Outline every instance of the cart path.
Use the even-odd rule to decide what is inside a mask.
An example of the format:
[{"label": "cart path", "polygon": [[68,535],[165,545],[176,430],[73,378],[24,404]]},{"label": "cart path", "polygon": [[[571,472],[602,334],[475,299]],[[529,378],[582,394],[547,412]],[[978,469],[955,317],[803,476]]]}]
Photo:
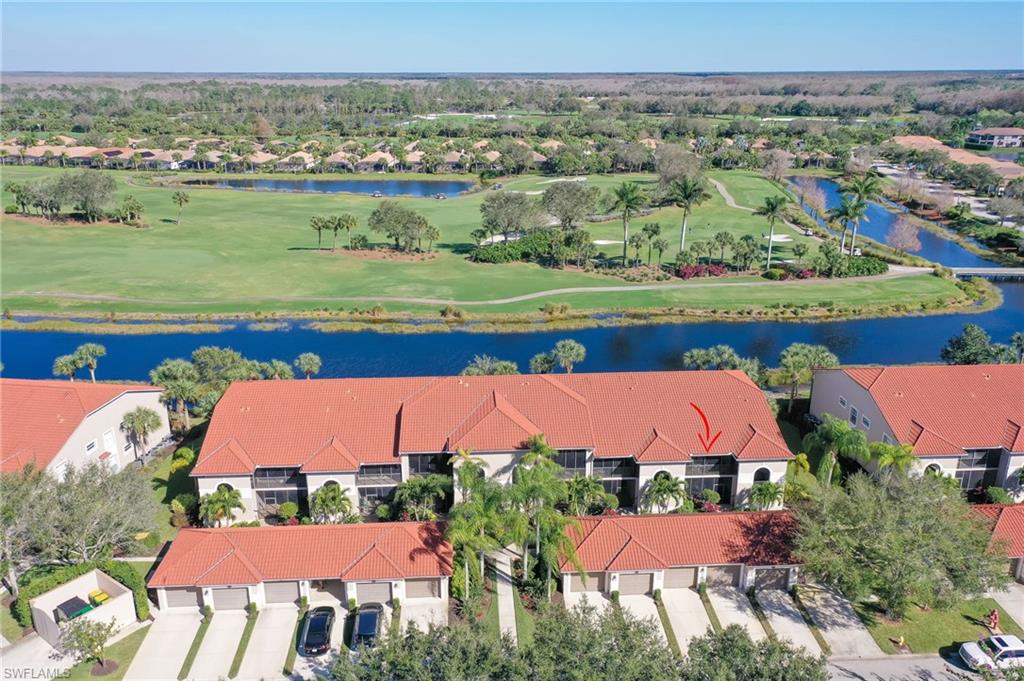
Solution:
[{"label": "cart path", "polygon": [[[751,212],[756,212],[756,209],[750,207],[738,205],[734,197],[730,194],[724,184],[717,180],[709,177],[708,180],[716,189],[722,197],[726,205],[731,208]],[[783,219],[783,223],[801,235],[804,235],[804,228],[798,226]],[[809,238],[820,242],[822,238],[815,236]]]},{"label": "cart path", "polygon": [[162,305],[206,305],[212,302],[236,304],[272,302],[384,302],[431,305],[476,306],[494,306],[534,300],[558,295],[596,293],[616,293],[640,291],[665,291],[710,288],[742,288],[772,286],[778,287],[795,286],[812,286],[842,282],[864,282],[879,281],[931,273],[934,268],[890,265],[888,272],[878,275],[837,279],[815,278],[811,279],[778,281],[763,280],[735,283],[715,282],[661,284],[642,284],[613,286],[571,287],[545,290],[503,298],[486,300],[473,300],[396,296],[278,296],[235,298],[221,298],[216,301],[141,298],[104,294],[83,294],[79,293],[34,291],[28,292],[5,292],[5,297],[49,298],[93,302],[111,302]]}]

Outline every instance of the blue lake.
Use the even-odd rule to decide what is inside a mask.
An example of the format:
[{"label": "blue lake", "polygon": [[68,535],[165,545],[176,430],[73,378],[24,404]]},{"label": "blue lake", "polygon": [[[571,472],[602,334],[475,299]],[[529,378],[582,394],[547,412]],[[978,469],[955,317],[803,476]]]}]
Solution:
[{"label": "blue lake", "polygon": [[232,178],[214,179],[187,180],[187,185],[229,189],[239,189],[265,191],[331,193],[352,193],[372,195],[377,192],[385,196],[400,196],[427,197],[443,194],[447,196],[454,196],[470,190],[475,185],[473,181],[380,179],[320,179]]}]

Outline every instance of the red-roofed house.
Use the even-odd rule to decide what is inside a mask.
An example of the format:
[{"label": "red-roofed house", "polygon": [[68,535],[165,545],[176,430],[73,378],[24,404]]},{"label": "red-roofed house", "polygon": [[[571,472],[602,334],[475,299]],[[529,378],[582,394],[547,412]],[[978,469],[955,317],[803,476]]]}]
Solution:
[{"label": "red-roofed house", "polygon": [[[201,495],[225,484],[239,490],[246,508],[241,517],[249,520],[285,501],[302,502],[319,487],[330,482],[340,485],[365,512],[390,495],[398,483],[420,473],[450,472],[449,459],[458,449],[467,449],[486,462],[488,475],[507,483],[531,436],[543,434],[568,475],[582,474],[599,476],[608,492],[618,495],[622,507],[634,507],[651,479],[661,471],[685,479],[692,495],[714,488],[726,504],[743,504],[752,486],[761,481],[783,482],[790,454],[765,397],[743,372],[735,371],[672,372],[344,379],[244,382],[232,384],[216,407],[193,473]],[[705,427],[690,402],[699,405],[709,419],[712,434],[722,431],[706,452],[701,442]]]},{"label": "red-roofed house", "polygon": [[1021,477],[1024,472],[1024,365],[1004,365],[861,367],[815,371],[810,411],[817,416],[827,413],[846,420],[866,433],[868,440],[910,445],[919,462],[919,468],[956,477],[965,491],[997,485],[1003,487],[1019,499],[1024,499]]},{"label": "red-roofed house", "polygon": [[587,592],[611,593],[617,591],[622,595],[647,594],[659,589],[696,587],[700,584],[736,586],[744,590],[752,586],[759,588],[790,588],[796,581],[797,569],[790,553],[794,524],[787,511],[754,512],[694,513],[654,515],[581,517],[579,528],[569,529],[576,544],[577,556],[587,576],[583,576],[571,562],[562,565],[563,594]]},{"label": "red-roofed house", "polygon": [[1009,559],[1009,571],[1011,576],[1019,582],[1024,583],[1024,505],[977,505],[972,507],[977,512],[992,521],[993,541],[1004,543]]},{"label": "red-roofed house", "polygon": [[[15,472],[30,464],[60,475],[69,466],[79,466],[94,461],[104,461],[118,470],[136,458],[135,446],[121,426],[125,414],[140,406],[150,407],[160,415],[162,425],[146,439],[149,444],[158,442],[169,433],[167,411],[160,398],[161,389],[153,386],[44,380],[0,379],[0,472]],[[146,443],[142,443],[138,455],[143,454]]]},{"label": "red-roofed house", "polygon": [[269,603],[292,603],[305,596],[311,603],[387,602],[397,597],[404,604],[422,599],[447,599],[449,579],[452,573],[452,548],[444,539],[443,523],[387,523],[181,530],[149,580],[148,587],[156,590],[160,610],[209,606],[216,610],[240,610],[251,602],[262,608]]}]

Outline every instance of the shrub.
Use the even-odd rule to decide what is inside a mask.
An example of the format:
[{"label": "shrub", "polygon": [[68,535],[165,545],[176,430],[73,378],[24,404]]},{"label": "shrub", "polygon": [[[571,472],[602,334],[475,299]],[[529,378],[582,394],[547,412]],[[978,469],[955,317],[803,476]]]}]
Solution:
[{"label": "shrub", "polygon": [[561,243],[562,235],[556,230],[548,228],[540,228],[528,232],[520,238],[512,241],[502,241],[478,247],[471,253],[470,259],[476,262],[496,264],[520,261],[537,260],[552,252],[552,246]]},{"label": "shrub", "polygon": [[162,541],[158,533],[152,532],[147,532],[140,542],[147,548],[153,549],[160,545]]},{"label": "shrub", "polygon": [[660,588],[654,590],[653,598],[656,603],[661,603],[662,599],[662,591]]},{"label": "shrub", "polygon": [[707,503],[716,504],[720,503],[721,499],[721,495],[716,491],[712,489],[704,489],[700,497]]},{"label": "shrub", "polygon": [[57,568],[22,585],[19,597],[14,606],[13,613],[16,620],[24,627],[33,626],[31,610],[29,603],[32,599],[95,569],[99,569],[132,591],[134,600],[137,618],[143,620],[149,618],[149,603],[144,578],[129,563],[111,560],[103,560],[89,563],[83,563]]},{"label": "shrub", "polygon": [[301,518],[300,523],[302,525],[309,525],[313,524],[312,518],[308,517],[309,516],[305,516]]},{"label": "shrub", "polygon": [[258,614],[258,608],[255,602],[251,602],[246,605],[245,609],[250,619],[251,618],[255,618]]},{"label": "shrub", "polygon": [[357,603],[355,597],[350,597],[347,603],[347,607],[348,611],[354,613],[357,609]]},{"label": "shrub", "polygon": [[370,250],[371,247],[368,236],[363,234],[357,234],[352,236],[351,243],[351,248],[354,250]]},{"label": "shrub", "polygon": [[675,275],[685,280],[700,277],[716,277],[725,275],[727,272],[726,267],[720,264],[713,264],[711,265],[683,265],[677,268]]},{"label": "shrub", "polygon": [[767,279],[776,281],[789,279],[789,274],[786,270],[779,268],[771,268],[764,272],[762,276]]},{"label": "shrub", "polygon": [[618,604],[619,602],[619,598],[620,594],[618,590],[613,590],[610,595],[610,599],[614,604]]},{"label": "shrub", "polygon": [[992,485],[987,488],[986,492],[989,502],[995,504],[1013,504],[1014,500],[1006,490],[1000,487]]},{"label": "shrub", "polygon": [[392,519],[392,509],[390,505],[385,503],[382,503],[377,505],[374,511],[375,516],[380,520],[387,521]]},{"label": "shrub", "polygon": [[194,517],[198,509],[198,499],[195,494],[187,493],[182,493],[175,496],[171,503],[171,509],[173,513],[181,512],[190,517]]},{"label": "shrub", "polygon": [[879,258],[871,256],[862,256],[858,257],[849,258],[843,276],[847,277],[868,276],[883,274],[888,271],[888,264]]},{"label": "shrub", "polygon": [[294,502],[288,501],[280,504],[278,511],[278,516],[282,519],[288,521],[296,517],[298,513],[298,505]]}]

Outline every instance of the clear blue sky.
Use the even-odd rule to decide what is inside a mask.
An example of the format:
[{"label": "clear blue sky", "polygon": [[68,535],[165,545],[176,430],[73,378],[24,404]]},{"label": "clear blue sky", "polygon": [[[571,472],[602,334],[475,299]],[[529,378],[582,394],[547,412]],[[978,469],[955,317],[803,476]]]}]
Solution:
[{"label": "clear blue sky", "polygon": [[530,3],[521,2],[435,3],[64,3],[4,1],[2,6],[3,70],[160,71],[185,72],[481,72],[712,71],[956,69],[1024,69],[1024,2],[904,2]]}]

